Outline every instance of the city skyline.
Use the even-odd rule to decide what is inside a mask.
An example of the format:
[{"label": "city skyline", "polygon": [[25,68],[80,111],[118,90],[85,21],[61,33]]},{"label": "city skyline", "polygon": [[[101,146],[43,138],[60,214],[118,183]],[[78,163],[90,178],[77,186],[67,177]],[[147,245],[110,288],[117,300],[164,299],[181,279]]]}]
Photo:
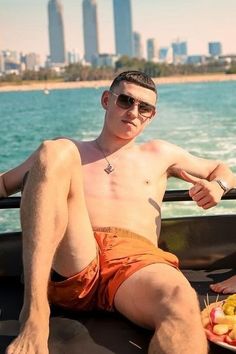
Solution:
[{"label": "city skyline", "polygon": [[[132,5],[132,11],[133,31],[141,33],[142,43],[145,49],[147,38],[156,38],[159,47],[168,46],[178,38],[188,42],[188,54],[208,54],[208,42],[221,41],[223,54],[229,54],[236,53],[236,30],[234,14],[236,13],[236,0],[208,0],[206,5],[204,0],[195,1],[177,0],[133,0]],[[0,50],[7,49],[21,51],[25,53],[34,52],[39,54],[43,60],[49,53],[47,6],[48,0],[20,0],[1,0],[0,9]],[[61,0],[64,11],[64,19],[66,51],[77,50],[82,58],[84,54],[84,50],[82,18],[82,0]],[[115,53],[114,17],[112,0],[97,0],[100,53]]]}]

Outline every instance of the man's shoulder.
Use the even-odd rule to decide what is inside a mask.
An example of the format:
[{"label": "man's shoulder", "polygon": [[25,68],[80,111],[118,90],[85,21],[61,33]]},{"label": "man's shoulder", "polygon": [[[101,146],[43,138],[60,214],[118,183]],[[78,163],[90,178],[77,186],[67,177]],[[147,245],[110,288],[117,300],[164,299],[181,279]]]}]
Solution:
[{"label": "man's shoulder", "polygon": [[74,143],[77,147],[81,144],[83,143],[83,142],[67,136],[56,136],[58,137],[54,137],[52,140],[56,141],[57,140],[63,140],[68,141]]},{"label": "man's shoulder", "polygon": [[58,136],[51,139],[54,140],[61,140],[59,139],[67,140],[78,143],[79,141],[67,136]]},{"label": "man's shoulder", "polygon": [[167,141],[159,139],[155,139],[151,140],[142,144],[141,147],[142,149],[151,151],[161,153],[169,153],[170,151],[174,149],[175,145],[174,145]]}]

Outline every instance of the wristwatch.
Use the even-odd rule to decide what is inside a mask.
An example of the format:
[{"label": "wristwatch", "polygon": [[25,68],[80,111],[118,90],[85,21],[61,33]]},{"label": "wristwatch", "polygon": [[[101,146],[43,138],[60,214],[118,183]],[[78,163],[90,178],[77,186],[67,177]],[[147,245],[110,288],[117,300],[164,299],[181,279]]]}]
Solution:
[{"label": "wristwatch", "polygon": [[225,195],[230,189],[226,181],[220,179],[214,180],[214,181],[218,183],[218,184],[222,189],[224,191],[223,195]]}]

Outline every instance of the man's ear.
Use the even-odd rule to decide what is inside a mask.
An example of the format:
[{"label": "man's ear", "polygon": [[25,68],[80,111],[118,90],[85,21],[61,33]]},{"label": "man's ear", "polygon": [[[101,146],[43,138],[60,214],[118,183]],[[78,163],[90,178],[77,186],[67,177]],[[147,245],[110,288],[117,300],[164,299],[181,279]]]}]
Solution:
[{"label": "man's ear", "polygon": [[101,102],[102,106],[106,111],[108,107],[109,95],[109,91],[107,90],[105,91],[104,91],[101,97]]}]

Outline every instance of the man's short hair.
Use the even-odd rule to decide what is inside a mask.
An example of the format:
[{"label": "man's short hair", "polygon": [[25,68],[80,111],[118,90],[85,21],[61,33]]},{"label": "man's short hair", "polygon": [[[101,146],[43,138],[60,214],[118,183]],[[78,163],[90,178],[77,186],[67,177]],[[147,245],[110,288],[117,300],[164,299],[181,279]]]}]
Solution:
[{"label": "man's short hair", "polygon": [[157,95],[157,91],[156,86],[154,82],[151,78],[151,77],[144,73],[145,72],[137,71],[127,71],[120,73],[113,81],[110,87],[110,90],[114,90],[112,89],[117,86],[123,81],[127,81],[146,88],[151,90],[155,92]]}]

